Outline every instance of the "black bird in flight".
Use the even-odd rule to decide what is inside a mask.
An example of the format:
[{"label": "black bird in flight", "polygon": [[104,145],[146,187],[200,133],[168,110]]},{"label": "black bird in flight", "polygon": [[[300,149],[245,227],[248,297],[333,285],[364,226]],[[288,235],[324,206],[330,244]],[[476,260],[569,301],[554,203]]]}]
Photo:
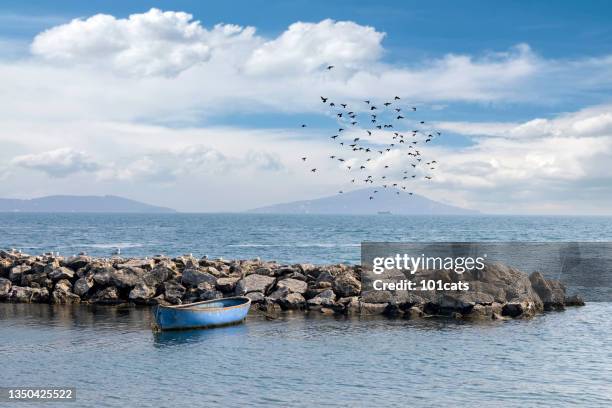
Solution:
[{"label": "black bird in flight", "polygon": [[400,115],[398,115],[396,119],[404,119],[404,117]]},{"label": "black bird in flight", "polygon": [[331,136],[332,139],[336,139],[338,136],[339,135],[335,135]]},{"label": "black bird in flight", "polygon": [[341,113],[337,113],[337,116],[341,118],[343,114]]},{"label": "black bird in flight", "polygon": [[339,128],[338,131],[338,132],[342,132],[344,129],[343,128]]},{"label": "black bird in flight", "polygon": [[304,128],[307,126],[306,124],[302,124],[301,127]]},{"label": "black bird in flight", "polygon": [[330,70],[334,68],[334,65],[330,65],[325,69]]},{"label": "black bird in flight", "polygon": [[302,157],[302,160],[305,161],[306,161],[307,158],[306,157]]},{"label": "black bird in flight", "polygon": [[366,100],[364,101],[366,104],[370,104],[370,100]]},{"label": "black bird in flight", "polygon": [[320,97],[323,103],[326,103],[329,98],[326,98],[322,96]]},{"label": "black bird in flight", "polygon": [[372,200],[375,198],[372,196],[370,196],[369,199]]},{"label": "black bird in flight", "polygon": [[333,103],[332,101],[329,105],[329,106],[334,107],[335,105],[334,101]]},{"label": "black bird in flight", "polygon": [[390,102],[386,102],[385,101],[384,106],[388,106],[387,107],[392,104]]},{"label": "black bird in flight", "polygon": [[311,173],[312,171],[313,173],[317,171],[317,170],[318,169],[315,168],[311,169]]},{"label": "black bird in flight", "polygon": [[394,99],[395,100],[399,100],[402,99],[398,96],[395,96]]},{"label": "black bird in flight", "polygon": [[341,104],[343,103],[339,104],[344,108],[345,108],[346,110],[347,104]]}]

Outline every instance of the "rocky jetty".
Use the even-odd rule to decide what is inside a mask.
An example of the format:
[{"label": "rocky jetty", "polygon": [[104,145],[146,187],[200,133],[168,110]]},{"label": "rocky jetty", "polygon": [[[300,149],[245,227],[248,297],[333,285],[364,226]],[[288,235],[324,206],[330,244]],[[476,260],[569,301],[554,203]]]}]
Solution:
[{"label": "rocky jetty", "polygon": [[[286,265],[257,259],[247,260],[199,259],[190,255],[171,258],[162,255],[141,259],[115,257],[109,258],[95,258],[82,254],[72,257],[62,257],[51,254],[33,256],[10,250],[0,252],[0,301],[11,302],[66,304],[80,303],[111,304],[129,303],[150,305],[155,304],[177,304],[242,295],[250,298],[257,309],[269,315],[292,310],[329,314],[352,315],[381,315],[410,318],[442,315],[465,319],[493,319],[530,317],[545,310],[560,310],[565,307],[585,304],[579,296],[568,297],[564,286],[558,281],[545,279],[538,271],[530,275],[503,265],[487,265],[485,272],[462,274],[460,279],[470,283],[470,291],[388,291],[362,290],[361,267],[357,265],[322,265],[302,264]],[[414,279],[428,278],[448,282],[457,281],[458,276],[447,271],[420,271]]]}]

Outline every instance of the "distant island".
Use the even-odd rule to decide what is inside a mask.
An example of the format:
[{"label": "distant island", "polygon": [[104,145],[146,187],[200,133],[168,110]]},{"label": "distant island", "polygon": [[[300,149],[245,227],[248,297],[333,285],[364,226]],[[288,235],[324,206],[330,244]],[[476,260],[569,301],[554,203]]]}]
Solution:
[{"label": "distant island", "polygon": [[[416,194],[412,195],[396,189],[372,188],[365,188],[318,199],[299,201],[273,205],[257,208],[247,211],[251,213],[309,214],[389,214],[412,215],[472,215],[479,214],[478,211],[457,207],[437,202]],[[370,200],[370,196],[375,198]],[[375,189],[379,192],[374,193]]]},{"label": "distant island", "polygon": [[0,198],[0,212],[58,212],[62,213],[71,212],[130,213],[174,213],[176,210],[164,207],[155,206],[129,199],[111,195],[99,196],[56,195],[30,199],[10,199]]}]

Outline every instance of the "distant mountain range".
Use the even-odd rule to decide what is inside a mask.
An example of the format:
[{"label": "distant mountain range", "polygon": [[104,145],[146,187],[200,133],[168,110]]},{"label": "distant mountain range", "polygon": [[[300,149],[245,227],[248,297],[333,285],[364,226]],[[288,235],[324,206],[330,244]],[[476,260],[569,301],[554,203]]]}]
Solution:
[{"label": "distant mountain range", "polygon": [[173,209],[151,205],[136,201],[116,196],[109,195],[103,196],[83,196],[61,195],[55,195],[31,199],[0,199],[0,212],[93,212],[136,213],[175,213]]},{"label": "distant mountain range", "polygon": [[[366,188],[332,196],[311,200],[297,201],[257,208],[247,211],[253,213],[307,214],[389,214],[432,215],[470,215],[479,214],[478,211],[461,208],[437,202],[416,194],[412,195],[402,192],[398,195],[396,189],[372,188]],[[374,190],[379,190],[375,194]],[[370,200],[371,195],[374,199]]]}]

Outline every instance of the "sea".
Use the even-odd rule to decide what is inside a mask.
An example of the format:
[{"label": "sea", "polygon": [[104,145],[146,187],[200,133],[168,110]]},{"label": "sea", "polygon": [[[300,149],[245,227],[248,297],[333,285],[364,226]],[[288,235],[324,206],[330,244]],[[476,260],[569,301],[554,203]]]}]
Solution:
[{"label": "sea", "polygon": [[[611,407],[612,399],[612,302],[590,302],[584,307],[546,313],[529,320],[472,323],[441,319],[413,321],[399,319],[326,317],[291,313],[272,321],[253,313],[243,325],[218,329],[156,334],[149,329],[152,319],[149,307],[70,306],[0,303],[0,355],[2,359],[1,387],[75,387],[76,401],[64,404],[71,407],[169,407],[180,406],[331,407],[482,406],[493,407]],[[0,213],[0,248],[14,248],[33,254],[52,251],[69,256],[80,252],[107,257],[120,248],[122,256],[182,255],[248,259],[257,257],[284,263],[359,263],[361,241],[429,242],[434,241],[518,241],[523,242],[612,241],[612,217],[476,216],[414,216],[382,215],[364,216],[241,214],[84,214]],[[0,406],[51,406],[55,403],[12,403],[0,400]]]}]

